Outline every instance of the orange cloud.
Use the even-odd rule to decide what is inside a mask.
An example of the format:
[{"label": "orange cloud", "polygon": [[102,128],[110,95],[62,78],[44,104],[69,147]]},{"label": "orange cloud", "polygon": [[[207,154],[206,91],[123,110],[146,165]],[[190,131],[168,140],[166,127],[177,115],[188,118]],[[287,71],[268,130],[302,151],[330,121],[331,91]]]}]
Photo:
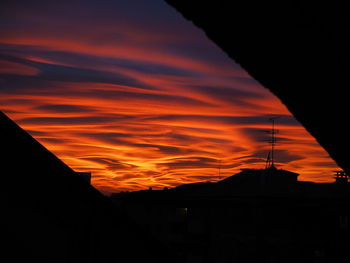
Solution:
[{"label": "orange cloud", "polygon": [[268,118],[274,115],[281,116],[277,123],[279,131],[276,158],[277,166],[300,173],[300,180],[330,181],[337,166],[319,145],[291,115],[281,102],[223,54],[200,33],[193,29],[185,30],[172,24],[147,27],[141,20],[134,24],[128,20],[114,22],[115,16],[87,21],[81,16],[57,20],[57,14],[43,14],[36,16],[38,11],[19,9],[16,22],[10,15],[6,20],[15,24],[12,29],[4,30],[0,37],[0,44],[6,48],[0,54],[0,79],[2,86],[0,92],[0,108],[50,150],[75,170],[93,172],[92,184],[107,194],[115,191],[170,187],[190,182],[219,180],[238,172],[241,167],[262,168],[269,150],[266,131],[270,129]]}]

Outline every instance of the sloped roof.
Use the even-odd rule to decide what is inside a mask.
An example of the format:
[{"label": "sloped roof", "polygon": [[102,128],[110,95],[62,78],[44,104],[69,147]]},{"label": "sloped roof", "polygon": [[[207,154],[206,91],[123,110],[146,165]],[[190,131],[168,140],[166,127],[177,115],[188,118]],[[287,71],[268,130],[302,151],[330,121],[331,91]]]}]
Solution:
[{"label": "sloped roof", "polygon": [[113,205],[111,201],[100,193],[82,178],[76,175],[74,171],[0,111],[0,126],[1,188],[2,214],[4,232],[3,237],[13,241],[6,243],[4,250],[16,260],[26,259],[27,262],[32,258],[36,262],[115,262],[126,259],[130,262],[150,261],[155,262],[163,262],[163,258],[168,256],[165,248],[141,230]]},{"label": "sloped roof", "polygon": [[229,183],[242,181],[253,180],[260,180],[260,177],[265,175],[266,176],[283,177],[281,178],[290,177],[295,178],[300,174],[282,169],[278,169],[274,167],[272,167],[268,169],[241,169],[241,172],[226,178],[218,182],[219,183]]}]

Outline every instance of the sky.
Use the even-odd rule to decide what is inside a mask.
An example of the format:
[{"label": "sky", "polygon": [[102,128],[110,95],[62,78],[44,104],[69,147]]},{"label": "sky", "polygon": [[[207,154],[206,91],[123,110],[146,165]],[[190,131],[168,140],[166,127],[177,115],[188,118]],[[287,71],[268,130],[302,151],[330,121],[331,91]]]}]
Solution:
[{"label": "sky", "polygon": [[336,164],[275,96],[256,81],[190,22],[161,0],[146,1],[142,0],[28,1],[2,1],[0,15],[0,109],[74,170],[81,172],[92,172],[92,184],[103,193],[172,187],[186,183],[219,180],[238,172],[242,168],[264,168],[270,146],[268,142],[271,125],[269,118],[277,117],[276,167],[300,173],[299,180],[322,182],[333,181],[333,171],[338,169]]}]

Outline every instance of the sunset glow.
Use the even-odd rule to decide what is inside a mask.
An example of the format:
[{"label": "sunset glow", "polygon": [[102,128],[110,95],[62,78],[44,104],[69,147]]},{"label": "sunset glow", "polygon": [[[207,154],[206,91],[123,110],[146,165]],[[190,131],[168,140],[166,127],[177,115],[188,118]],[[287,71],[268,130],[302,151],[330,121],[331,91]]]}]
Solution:
[{"label": "sunset glow", "polygon": [[326,182],[333,181],[333,171],[338,169],[334,162],[315,140],[294,118],[283,104],[272,94],[258,83],[217,47],[206,38],[205,34],[162,1],[129,1],[80,1],[58,1],[54,3],[46,1],[34,1],[37,5],[15,0],[4,7],[0,29],[0,109],[74,170],[92,172],[92,184],[104,193],[138,189],[172,187],[186,183],[202,181],[217,181],[238,172],[240,168],[264,168],[269,147],[268,143],[269,117],[277,116],[277,142],[276,163],[277,167],[300,173],[299,180]]}]

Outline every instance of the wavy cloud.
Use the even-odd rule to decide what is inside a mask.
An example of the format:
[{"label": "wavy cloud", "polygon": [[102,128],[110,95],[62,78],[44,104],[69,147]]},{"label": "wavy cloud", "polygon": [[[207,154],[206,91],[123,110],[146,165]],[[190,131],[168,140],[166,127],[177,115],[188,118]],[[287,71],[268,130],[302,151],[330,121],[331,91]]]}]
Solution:
[{"label": "wavy cloud", "polygon": [[114,191],[170,187],[185,183],[200,181],[214,181],[233,174],[243,167],[262,168],[270,146],[267,144],[270,116],[278,116],[278,142],[276,156],[277,166],[301,173],[301,180],[329,181],[336,165],[319,145],[291,115],[282,103],[259,84],[208,40],[204,34],[186,21],[162,1],[70,1],[35,1],[30,3],[14,0],[4,5],[3,25],[0,29],[0,108],[75,170],[92,172],[94,185],[103,192],[109,193]]}]

